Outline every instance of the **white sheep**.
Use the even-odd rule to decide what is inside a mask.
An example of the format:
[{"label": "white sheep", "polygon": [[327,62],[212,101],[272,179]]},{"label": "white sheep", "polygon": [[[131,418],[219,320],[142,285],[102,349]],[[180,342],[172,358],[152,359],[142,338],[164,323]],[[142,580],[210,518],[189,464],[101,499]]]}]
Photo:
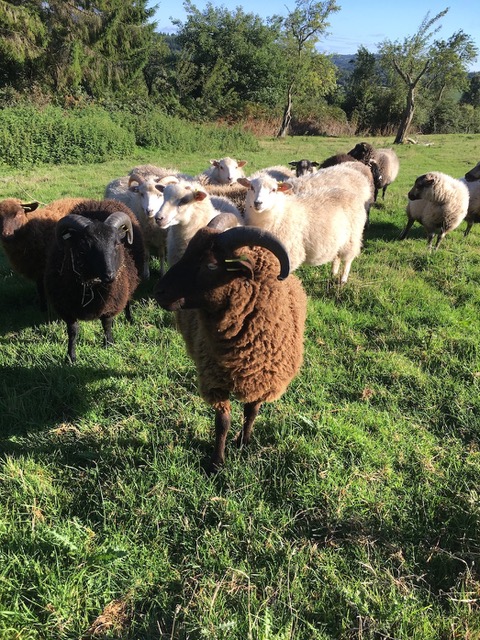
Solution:
[{"label": "white sheep", "polygon": [[437,233],[437,240],[435,248],[437,249],[446,234],[457,227],[467,215],[469,202],[469,192],[465,184],[459,180],[440,172],[429,172],[418,177],[408,195],[409,200],[406,211],[408,219],[406,226],[400,235],[398,239],[402,240],[407,237],[408,233],[415,221],[423,225],[427,233],[429,249],[432,245],[433,239]]},{"label": "white sheep", "polygon": [[141,165],[132,169],[128,176],[123,177],[112,180],[106,187],[104,197],[122,202],[128,206],[139,221],[142,228],[145,244],[145,263],[142,277],[148,279],[150,274],[149,262],[151,251],[157,254],[160,260],[162,274],[165,254],[166,233],[155,224],[154,216],[163,202],[163,196],[158,186],[178,182],[178,172],[174,169],[169,169],[147,165]]},{"label": "white sheep", "polygon": [[242,168],[246,165],[247,161],[238,161],[229,157],[225,157],[218,160],[210,160],[211,166],[202,173],[198,175],[196,179],[204,185],[209,184],[225,185],[226,184],[234,184],[237,180],[237,179],[245,176],[244,172]]},{"label": "white sheep", "polygon": [[469,203],[467,215],[465,219],[467,223],[467,227],[464,233],[464,237],[468,235],[474,223],[480,222],[480,161],[475,167],[466,173],[464,178],[460,181],[465,183],[469,191]]},{"label": "white sheep", "polygon": [[332,275],[338,275],[341,262],[345,262],[340,281],[343,285],[347,281],[353,259],[360,253],[364,226],[366,221],[366,209],[363,195],[359,196],[354,190],[320,185],[301,193],[294,193],[291,184],[286,182],[280,183],[268,176],[264,175],[252,180],[243,179],[239,181],[249,188],[246,199],[245,223],[266,229],[272,233],[286,246],[290,259],[292,271],[302,264],[318,265],[333,262]]},{"label": "white sheep", "polygon": [[167,244],[167,261],[170,266],[176,263],[182,256],[190,240],[199,229],[205,226],[216,216],[220,213],[233,213],[238,219],[240,224],[243,224],[242,216],[233,203],[226,198],[218,196],[209,196],[205,187],[199,183],[181,181],[175,184],[171,184],[162,188],[164,201],[155,217],[158,224],[162,229],[168,229]]}]

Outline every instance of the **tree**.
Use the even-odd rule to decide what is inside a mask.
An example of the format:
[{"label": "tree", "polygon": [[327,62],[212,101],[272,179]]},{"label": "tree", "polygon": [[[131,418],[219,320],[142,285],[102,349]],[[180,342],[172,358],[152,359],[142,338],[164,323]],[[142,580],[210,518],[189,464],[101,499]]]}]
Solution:
[{"label": "tree", "polygon": [[381,63],[387,72],[392,69],[400,77],[407,92],[405,109],[402,115],[395,140],[395,144],[400,144],[405,140],[415,112],[415,101],[417,92],[421,89],[437,88],[437,99],[442,97],[446,85],[459,84],[460,80],[466,76],[466,64],[476,57],[476,49],[470,37],[460,31],[453,35],[446,41],[436,41],[431,44],[431,38],[441,28],[437,23],[448,13],[448,7],[432,18],[426,15],[415,34],[404,39],[403,42],[386,40],[380,45],[379,50]]},{"label": "tree", "polygon": [[357,52],[353,70],[346,83],[344,107],[348,117],[356,122],[357,132],[371,130],[374,124],[374,120],[378,90],[381,85],[381,81],[377,67],[375,54],[369,52],[364,46],[360,46]]},{"label": "tree", "polygon": [[[314,67],[315,53],[315,46],[328,26],[327,18],[331,12],[339,11],[339,8],[334,0],[317,1],[313,0],[296,0],[295,9],[289,13],[283,21],[283,30],[282,43],[284,52],[283,61],[288,73],[285,106],[283,112],[282,122],[277,137],[284,137],[287,133],[292,117],[292,108],[294,92],[300,86],[304,85],[306,77],[312,79],[312,71]],[[317,82],[321,79],[317,77]]]},{"label": "tree", "polygon": [[382,66],[391,67],[399,75],[407,90],[406,105],[395,139],[395,144],[403,143],[413,118],[415,107],[415,93],[432,62],[434,51],[433,46],[428,44],[430,40],[440,27],[433,28],[448,11],[448,7],[429,20],[429,13],[427,13],[416,33],[412,36],[405,38],[403,42],[397,41],[393,42],[386,40],[381,44],[379,49]]},{"label": "tree", "polygon": [[3,28],[0,32],[0,52],[4,53],[5,79],[9,83],[13,70],[20,70],[20,77],[25,76],[26,72],[46,89],[57,95],[84,92],[94,97],[107,95],[119,90],[127,91],[133,87],[137,90],[145,86],[142,71],[148,59],[149,51],[152,44],[154,24],[147,23],[156,9],[147,7],[147,0],[49,0],[1,0],[0,5],[0,18]]},{"label": "tree", "polygon": [[177,64],[176,84],[184,105],[203,116],[211,118],[220,116],[227,117],[243,110],[248,103],[263,103],[273,107],[279,99],[278,88],[283,76],[281,51],[278,44],[279,24],[274,20],[268,25],[257,15],[244,12],[240,6],[230,12],[224,7],[216,8],[209,2],[204,11],[199,11],[190,0],[183,3],[187,14],[187,20],[183,23],[178,20],[174,21],[179,30],[176,41],[180,49],[176,56]]}]

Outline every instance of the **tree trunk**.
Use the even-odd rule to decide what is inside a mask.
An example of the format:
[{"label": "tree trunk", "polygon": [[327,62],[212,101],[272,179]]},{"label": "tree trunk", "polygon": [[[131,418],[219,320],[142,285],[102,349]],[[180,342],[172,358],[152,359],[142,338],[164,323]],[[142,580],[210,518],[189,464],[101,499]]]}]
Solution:
[{"label": "tree trunk", "polygon": [[402,144],[404,141],[413,118],[415,106],[415,86],[410,84],[407,100],[407,104],[398,129],[394,144]]},{"label": "tree trunk", "polygon": [[291,113],[292,107],[292,97],[293,85],[290,85],[288,90],[287,99],[287,103],[285,107],[281,126],[277,135],[277,137],[284,137],[287,135],[290,124],[292,117]]}]

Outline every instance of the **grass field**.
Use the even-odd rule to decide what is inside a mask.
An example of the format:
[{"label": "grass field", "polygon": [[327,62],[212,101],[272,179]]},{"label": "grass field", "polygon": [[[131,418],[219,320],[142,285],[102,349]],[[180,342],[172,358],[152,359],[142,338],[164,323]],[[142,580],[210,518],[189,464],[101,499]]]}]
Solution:
[{"label": "grass field", "polygon": [[[250,448],[238,451],[228,441],[226,470],[209,478],[201,467],[213,446],[213,412],[197,395],[195,371],[169,313],[161,310],[150,295],[156,276],[138,290],[133,307],[134,327],[120,317],[114,326],[115,346],[102,350],[101,323],[82,323],[75,367],[65,363],[66,331],[62,323],[38,311],[34,285],[13,274],[0,254],[0,638],[4,640],[116,639],[351,640],[472,640],[480,638],[480,447],[480,227],[463,239],[464,224],[447,237],[437,252],[428,253],[424,231],[416,225],[405,242],[394,241],[405,223],[406,194],[417,175],[435,169],[460,177],[479,160],[480,136],[432,136],[414,145],[396,148],[402,165],[399,178],[389,189],[384,203],[373,209],[361,256],[354,261],[348,285],[340,289],[330,278],[328,266],[298,270],[309,297],[304,368],[280,401],[263,407]],[[170,165],[193,174],[207,166],[208,157],[162,157],[154,152],[101,165],[44,167],[23,173],[5,171],[0,178],[0,196],[46,201],[65,196],[101,197],[106,182],[142,162]],[[262,141],[262,151],[246,158],[248,170],[307,157],[318,160],[353,147],[354,139],[291,138]],[[375,146],[391,145],[392,139],[377,138]],[[239,424],[241,408],[234,406],[234,420]]]}]

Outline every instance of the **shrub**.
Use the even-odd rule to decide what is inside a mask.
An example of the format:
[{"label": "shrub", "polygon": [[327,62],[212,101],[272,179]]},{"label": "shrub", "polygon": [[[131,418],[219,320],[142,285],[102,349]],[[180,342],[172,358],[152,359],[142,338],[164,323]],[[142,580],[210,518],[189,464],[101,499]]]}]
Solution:
[{"label": "shrub", "polygon": [[115,122],[105,110],[93,107],[65,111],[57,107],[49,106],[43,109],[25,106],[6,108],[0,111],[0,162],[20,169],[37,164],[75,164],[100,162],[130,154],[135,144],[135,139],[132,131]]}]

